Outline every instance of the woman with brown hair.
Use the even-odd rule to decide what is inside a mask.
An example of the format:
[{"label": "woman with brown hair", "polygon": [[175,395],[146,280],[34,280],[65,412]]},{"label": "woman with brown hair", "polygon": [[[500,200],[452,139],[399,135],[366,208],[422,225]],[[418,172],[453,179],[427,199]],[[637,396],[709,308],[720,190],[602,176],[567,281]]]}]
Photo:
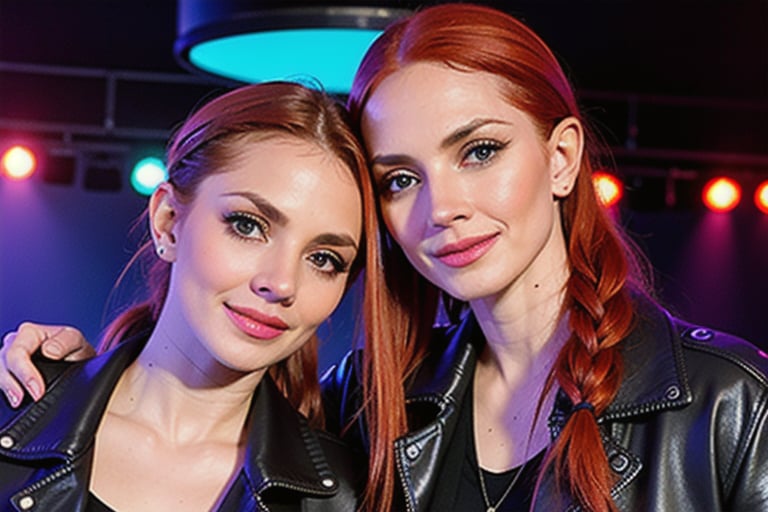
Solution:
[{"label": "woman with brown hair", "polygon": [[169,178],[150,197],[147,213],[149,235],[134,259],[146,261],[146,300],[127,309],[108,327],[99,356],[86,362],[42,365],[49,391],[41,400],[0,404],[0,509],[79,512],[130,511],[355,510],[365,476],[352,453],[336,438],[324,432],[317,372],[317,327],[329,317],[368,254],[376,253],[375,240],[362,237],[366,219],[374,219],[373,196],[361,146],[350,128],[343,106],[319,91],[291,83],[269,83],[238,88],[209,101],[188,118],[170,141],[167,156]]},{"label": "woman with brown hair", "polygon": [[[466,4],[447,4],[426,8],[390,26],[367,53],[357,74],[348,105],[364,139],[382,217],[380,268],[368,268],[368,279],[384,278],[388,286],[370,289],[364,304],[368,337],[363,352],[353,352],[324,379],[327,425],[369,453],[369,484],[365,505],[370,510],[440,511],[445,510],[627,510],[768,510],[768,360],[753,346],[739,339],[674,319],[650,298],[637,257],[597,200],[590,176],[603,152],[578,107],[574,93],[555,56],[541,39],[517,19],[494,9]],[[23,383],[33,374],[22,353],[36,348],[44,331],[30,327],[9,365]],[[4,390],[19,386],[7,375],[0,375]],[[65,352],[79,344],[62,337]]]}]

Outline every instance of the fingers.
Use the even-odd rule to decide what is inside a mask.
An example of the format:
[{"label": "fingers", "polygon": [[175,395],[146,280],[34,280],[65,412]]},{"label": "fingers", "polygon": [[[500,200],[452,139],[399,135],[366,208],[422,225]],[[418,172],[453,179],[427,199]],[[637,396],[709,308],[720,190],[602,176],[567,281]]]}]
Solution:
[{"label": "fingers", "polygon": [[51,331],[47,332],[47,338],[43,343],[41,349],[44,356],[55,360],[62,359],[68,361],[77,361],[87,359],[93,357],[96,353],[92,345],[86,340],[81,332],[73,327],[65,326],[47,326]]},{"label": "fingers", "polygon": [[8,401],[12,407],[17,407],[21,402],[26,391],[36,400],[41,396],[43,386],[43,379],[37,370],[31,362],[31,354],[36,348],[30,349],[31,344],[34,345],[35,340],[25,341],[29,335],[27,328],[22,332],[23,323],[18,331],[9,333],[4,337],[2,349],[0,349],[0,385]]},{"label": "fingers", "polygon": [[45,385],[42,376],[31,361],[32,354],[42,346],[43,355],[52,359],[60,359],[75,360],[84,359],[94,354],[93,349],[78,331],[70,327],[36,324],[25,322],[20,325],[17,331],[9,333],[3,338],[3,345],[0,349],[0,386],[12,407],[17,407],[21,402],[26,391],[37,401],[45,391]]},{"label": "fingers", "polygon": [[24,392],[16,379],[8,372],[7,365],[5,361],[6,347],[12,344],[16,336],[16,332],[10,332],[4,336],[2,349],[0,351],[0,385],[10,405],[15,408],[19,405]]}]

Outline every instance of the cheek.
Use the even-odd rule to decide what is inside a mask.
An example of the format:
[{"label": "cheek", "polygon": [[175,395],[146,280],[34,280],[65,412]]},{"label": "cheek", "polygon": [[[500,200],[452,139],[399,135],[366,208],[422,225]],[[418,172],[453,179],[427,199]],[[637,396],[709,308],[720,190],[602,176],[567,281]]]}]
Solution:
[{"label": "cheek", "polygon": [[524,213],[529,210],[541,195],[541,188],[533,176],[527,176],[513,175],[509,173],[510,176],[481,188],[487,196],[488,204],[493,205],[495,210],[506,212],[510,215],[517,216]]},{"label": "cheek", "polygon": [[334,311],[339,304],[343,296],[345,288],[345,280],[339,278],[338,282],[328,283],[330,282],[322,283],[318,286],[313,286],[307,289],[304,296],[302,311],[302,317],[305,321],[307,330],[314,330],[328,318]]},{"label": "cheek", "polygon": [[408,202],[401,200],[394,203],[383,204],[381,209],[383,220],[388,232],[397,243],[406,251],[408,251],[411,240],[417,240],[417,234],[413,228],[416,223],[414,207],[418,205],[413,202]]},{"label": "cheek", "polygon": [[489,174],[489,179],[479,183],[478,193],[487,198],[485,204],[492,205],[497,212],[503,212],[505,216],[514,218],[522,216],[530,216],[537,212],[544,206],[549,206],[552,201],[550,180],[546,168],[540,160],[533,160],[526,166],[511,166],[507,172],[501,172],[497,174]]},{"label": "cheek", "polygon": [[225,235],[215,231],[216,227],[212,225],[211,229],[195,233],[191,237],[189,232],[185,233],[185,237],[179,240],[177,264],[180,271],[191,277],[190,281],[196,283],[196,286],[208,288],[223,288],[235,286],[246,274],[246,266],[250,264],[252,257],[245,253],[241,247]]}]

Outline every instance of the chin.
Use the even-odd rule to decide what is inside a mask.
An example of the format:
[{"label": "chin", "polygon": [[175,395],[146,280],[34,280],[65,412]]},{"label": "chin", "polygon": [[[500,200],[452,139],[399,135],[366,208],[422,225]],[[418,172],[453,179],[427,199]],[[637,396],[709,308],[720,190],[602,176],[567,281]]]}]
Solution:
[{"label": "chin", "polygon": [[484,271],[482,276],[471,272],[458,276],[453,276],[449,279],[429,279],[433,284],[453,297],[461,301],[468,302],[474,300],[481,299],[497,295],[502,292],[504,288],[498,278],[498,274],[492,274],[489,278]]}]

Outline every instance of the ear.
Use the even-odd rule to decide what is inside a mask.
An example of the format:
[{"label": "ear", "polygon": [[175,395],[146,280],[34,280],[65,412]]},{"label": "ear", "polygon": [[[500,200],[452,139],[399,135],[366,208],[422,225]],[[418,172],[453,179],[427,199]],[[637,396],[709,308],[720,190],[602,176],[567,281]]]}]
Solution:
[{"label": "ear", "polygon": [[150,197],[149,206],[149,225],[151,234],[158,257],[169,262],[175,261],[176,243],[176,230],[179,218],[178,211],[178,205],[173,187],[170,183],[165,182],[159,185]]},{"label": "ear", "polygon": [[583,128],[579,120],[574,117],[566,117],[553,130],[548,143],[550,154],[551,191],[554,197],[559,198],[567,196],[572,190],[581,167],[582,156],[584,147],[584,135]]}]

